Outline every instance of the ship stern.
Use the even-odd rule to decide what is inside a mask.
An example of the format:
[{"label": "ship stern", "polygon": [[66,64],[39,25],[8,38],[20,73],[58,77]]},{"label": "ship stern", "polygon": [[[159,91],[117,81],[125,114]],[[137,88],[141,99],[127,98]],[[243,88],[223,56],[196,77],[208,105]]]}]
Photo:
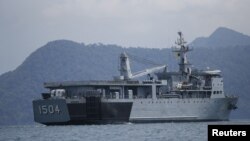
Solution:
[{"label": "ship stern", "polygon": [[49,125],[60,124],[64,124],[70,121],[70,118],[67,106],[66,101],[65,99],[52,99],[48,100],[35,100],[33,101],[33,105],[34,121],[42,124]]}]

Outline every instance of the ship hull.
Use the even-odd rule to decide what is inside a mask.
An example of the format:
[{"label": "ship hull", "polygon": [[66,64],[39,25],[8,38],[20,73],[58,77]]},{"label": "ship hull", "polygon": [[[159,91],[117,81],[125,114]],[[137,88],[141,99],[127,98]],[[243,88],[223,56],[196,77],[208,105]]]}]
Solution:
[{"label": "ship hull", "polygon": [[202,98],[204,99],[199,98],[181,99],[175,98],[177,99],[145,100],[134,100],[132,111],[131,110],[130,122],[153,122],[184,121],[222,121],[229,120],[230,113],[236,104],[238,99],[237,97],[231,98],[227,97],[225,98],[212,98],[214,99],[207,98]]},{"label": "ship hull", "polygon": [[172,121],[176,122],[187,121],[221,121],[228,120],[230,113],[234,106],[237,102],[238,98],[231,98],[228,97],[224,98],[212,98],[214,99],[206,98],[200,98],[180,99],[176,98],[166,99],[159,99],[155,100],[151,99],[136,99],[132,100],[118,99],[109,100],[93,99],[88,99],[81,103],[67,103],[65,99],[43,100],[37,100],[33,101],[34,117],[35,121],[42,124],[49,125],[65,125],[98,124],[117,123],[132,122],[136,123],[157,122],[167,122]]},{"label": "ship hull", "polygon": [[81,103],[67,103],[66,100],[62,99],[40,100],[33,101],[34,120],[39,123],[47,125],[74,125],[95,124],[119,123],[128,122],[129,120],[130,114],[132,107],[132,102],[126,102],[128,101],[120,102],[116,102],[112,101],[108,102],[103,102],[97,98],[90,98],[85,100],[85,102]]}]

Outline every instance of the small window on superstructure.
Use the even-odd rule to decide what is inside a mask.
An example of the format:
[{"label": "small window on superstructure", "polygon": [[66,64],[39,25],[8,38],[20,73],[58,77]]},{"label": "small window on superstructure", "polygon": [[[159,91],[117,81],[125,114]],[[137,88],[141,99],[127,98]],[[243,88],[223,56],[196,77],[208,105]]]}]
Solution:
[{"label": "small window on superstructure", "polygon": [[213,91],[213,94],[216,94],[216,91]]}]

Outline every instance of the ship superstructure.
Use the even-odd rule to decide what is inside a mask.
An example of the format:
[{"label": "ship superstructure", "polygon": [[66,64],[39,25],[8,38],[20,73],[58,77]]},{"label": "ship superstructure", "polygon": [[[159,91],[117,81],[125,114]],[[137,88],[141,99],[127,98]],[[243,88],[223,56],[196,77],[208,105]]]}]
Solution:
[{"label": "ship superstructure", "polygon": [[[166,65],[159,66],[141,71],[133,74],[130,67],[129,55],[125,52],[120,55],[120,76],[114,77],[114,80],[106,81],[90,81],[58,82],[48,82],[43,85],[51,91],[43,94],[43,99],[33,101],[34,118],[36,122],[49,125],[58,124],[77,124],[98,123],[131,122],[150,122],[173,121],[207,121],[228,120],[231,110],[235,109],[238,98],[234,96],[228,96],[224,93],[223,82],[223,78],[220,70],[192,70],[191,65],[188,61],[186,53],[193,50],[187,46],[185,41],[181,32],[178,32],[179,37],[176,42],[176,46],[172,48],[179,58],[179,70],[175,72],[169,72]],[[135,79],[146,75],[151,76],[145,80],[135,80]],[[152,72],[157,77],[151,77]]]}]

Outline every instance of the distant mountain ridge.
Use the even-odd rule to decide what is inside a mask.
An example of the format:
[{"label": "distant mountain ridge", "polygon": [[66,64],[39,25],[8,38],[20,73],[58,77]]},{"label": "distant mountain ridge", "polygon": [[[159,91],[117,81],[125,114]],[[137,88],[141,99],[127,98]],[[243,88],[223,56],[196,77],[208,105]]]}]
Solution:
[{"label": "distant mountain ridge", "polygon": [[194,41],[190,43],[192,46],[199,47],[220,47],[237,46],[245,46],[250,45],[250,36],[246,35],[245,35],[241,33],[225,27],[219,27],[208,37],[200,37],[195,39]]},{"label": "distant mountain ridge", "polygon": [[[88,45],[67,40],[58,40],[56,41],[51,41],[31,54],[18,68],[13,71],[8,72],[0,76],[0,125],[7,124],[28,124],[33,123],[32,100],[40,98],[40,93],[46,91],[43,87],[43,82],[54,81],[94,80],[103,80],[112,79],[112,76],[118,75],[119,54],[124,51],[134,55],[151,60],[160,64],[167,64],[169,70],[176,70],[178,62],[171,50],[167,48],[161,49],[137,48],[125,48],[115,45],[93,44]],[[250,79],[250,67],[249,63],[250,57],[250,45],[242,46],[229,46],[225,47],[215,48],[203,48],[195,47],[193,51],[188,55],[190,61],[196,68],[204,69],[208,66],[211,68],[221,69],[224,77],[226,94],[234,94],[239,96],[239,109],[233,112],[231,118],[241,118],[250,119],[250,105],[248,104],[250,101],[250,91],[248,87],[250,84],[249,77]],[[131,67],[133,72],[150,67],[133,62]]]}]

